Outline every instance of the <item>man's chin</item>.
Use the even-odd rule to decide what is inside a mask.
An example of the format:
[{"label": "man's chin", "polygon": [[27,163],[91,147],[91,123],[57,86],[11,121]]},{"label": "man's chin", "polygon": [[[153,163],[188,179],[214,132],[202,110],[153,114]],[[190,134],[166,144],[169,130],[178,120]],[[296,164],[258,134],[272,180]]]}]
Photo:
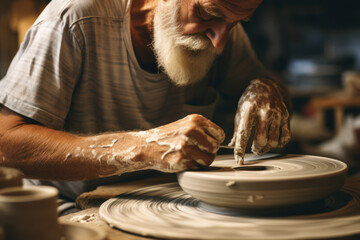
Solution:
[{"label": "man's chin", "polygon": [[201,35],[184,35],[181,33],[179,21],[175,14],[179,14],[180,8],[181,0],[176,1],[161,1],[158,5],[154,17],[154,34],[153,49],[158,63],[164,70],[174,84],[178,86],[186,86],[198,82],[204,78],[208,72],[215,58],[221,51],[213,48],[211,41],[207,38]]},{"label": "man's chin", "polygon": [[182,79],[174,78],[170,78],[170,81],[175,85],[179,87],[185,87],[196,83],[200,81],[202,79],[184,79],[186,80]]},{"label": "man's chin", "polygon": [[204,42],[201,44],[195,44],[188,43],[192,41],[189,41],[185,44],[176,44],[176,40],[174,44],[174,45],[182,49],[183,52],[190,56],[195,56],[195,57],[205,53],[209,54],[220,55],[223,51],[224,48],[214,48],[211,43],[210,41],[206,42]]},{"label": "man's chin", "polygon": [[221,50],[211,51],[193,50],[179,49],[178,47],[178,51],[174,51],[172,57],[168,58],[164,67],[165,71],[173,83],[178,86],[185,86],[193,84],[198,82],[202,80],[206,76],[210,69],[217,55],[221,53]]},{"label": "man's chin", "polygon": [[198,82],[202,80],[206,75],[210,67],[210,66],[206,67],[206,68],[203,66],[199,66],[199,68],[194,67],[194,68],[189,69],[189,68],[184,69],[179,66],[175,70],[173,69],[167,70],[165,71],[169,77],[172,83],[173,83],[178,86],[186,86],[197,83]]},{"label": "man's chin", "polygon": [[171,82],[177,86],[182,87],[190,85],[200,81],[203,77],[196,77],[198,78],[193,77],[189,74],[185,73],[181,71],[175,71],[177,72],[171,71],[166,71],[167,75],[168,75]]}]

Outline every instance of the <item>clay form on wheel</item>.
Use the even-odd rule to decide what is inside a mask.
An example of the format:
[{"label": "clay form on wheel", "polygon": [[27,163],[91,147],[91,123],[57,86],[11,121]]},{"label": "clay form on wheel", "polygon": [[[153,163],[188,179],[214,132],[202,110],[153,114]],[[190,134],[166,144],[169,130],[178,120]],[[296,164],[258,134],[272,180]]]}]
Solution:
[{"label": "clay form on wheel", "polygon": [[232,208],[241,208],[245,209],[254,208],[265,208],[303,203],[321,199],[326,197],[339,190],[344,183],[347,171],[347,165],[337,160],[322,157],[303,155],[288,155],[280,157],[260,160],[246,160],[246,165],[238,166],[231,154],[217,157],[208,171],[188,171],[178,174],[178,180],[179,184],[183,190],[193,197],[213,206]]},{"label": "clay form on wheel", "polygon": [[[305,162],[308,166],[305,175],[300,173],[303,165],[291,164],[290,170],[285,174],[277,174],[271,178],[273,182],[277,179],[280,183],[286,179],[291,180],[297,179],[301,182],[307,182],[306,173],[311,182],[316,176],[332,179],[336,175],[339,180],[337,186],[320,194],[328,196],[318,201],[284,207],[285,211],[278,214],[264,216],[244,214],[241,211],[237,212],[231,208],[223,208],[227,211],[222,212],[212,211],[224,207],[217,207],[213,205],[208,205],[184,192],[177,183],[172,183],[156,185],[139,189],[108,200],[102,204],[99,210],[99,216],[110,225],[126,231],[146,236],[150,236],[168,239],[291,239],[315,239],[341,237],[360,233],[360,185],[356,184],[349,186],[345,185],[342,189],[329,196],[327,195],[341,187],[346,173],[346,166],[338,161],[319,157],[291,155],[280,157],[275,160],[280,162],[284,159],[297,159],[301,162]],[[228,167],[228,156],[218,158],[213,165],[221,164],[211,171],[217,172],[219,167]],[[263,166],[276,159],[268,159],[257,162],[248,163],[244,166]],[[261,191],[263,198],[256,198],[256,194],[252,193],[253,199],[243,198],[249,204],[258,202],[267,196]],[[264,183],[266,178],[263,171],[257,170],[259,184],[253,184],[253,187]],[[235,186],[238,182],[228,184],[225,180],[224,186],[228,188]],[[243,176],[244,179],[255,181],[250,175],[256,173],[248,173],[247,177]],[[272,187],[273,190],[282,193],[281,188]],[[278,205],[280,200],[276,200],[273,204]],[[295,190],[295,195],[299,197],[299,192]],[[258,186],[259,189],[266,190],[264,187]],[[309,160],[316,162],[312,164],[308,163]],[[324,169],[318,173],[317,168]],[[321,186],[326,186],[320,180]],[[299,183],[294,186],[304,186]],[[284,185],[288,190],[290,185]],[[315,192],[316,187],[311,187]],[[210,206],[210,210],[206,207]]]}]

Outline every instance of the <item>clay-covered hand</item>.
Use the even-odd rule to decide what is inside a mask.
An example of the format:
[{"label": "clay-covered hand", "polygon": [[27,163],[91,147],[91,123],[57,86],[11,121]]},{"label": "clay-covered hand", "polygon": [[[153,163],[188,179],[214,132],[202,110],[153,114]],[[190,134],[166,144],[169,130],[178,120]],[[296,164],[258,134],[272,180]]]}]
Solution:
[{"label": "clay-covered hand", "polygon": [[188,169],[196,169],[202,166],[207,166],[211,164],[215,157],[220,145],[223,141],[225,137],[224,131],[218,126],[209,120],[200,115],[193,114],[169,124],[143,132],[148,149],[144,155],[144,159],[150,168],[166,172],[179,172]]},{"label": "clay-covered hand", "polygon": [[244,156],[247,144],[252,131],[252,127],[255,127],[254,139],[252,145],[252,152],[258,155],[261,155],[274,148],[281,148],[285,146],[290,139],[290,115],[280,91],[279,86],[274,82],[268,79],[261,78],[252,80],[250,84],[245,91],[239,101],[237,111],[235,117],[235,121],[234,134],[229,146],[235,146],[234,151],[234,155],[237,162],[241,165],[244,161]]}]

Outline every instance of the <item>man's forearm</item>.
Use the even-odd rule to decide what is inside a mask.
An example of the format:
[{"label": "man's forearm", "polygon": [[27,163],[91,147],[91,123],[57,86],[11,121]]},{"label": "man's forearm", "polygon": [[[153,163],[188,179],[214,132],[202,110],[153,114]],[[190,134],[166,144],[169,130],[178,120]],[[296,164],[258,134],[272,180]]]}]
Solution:
[{"label": "man's forearm", "polygon": [[[108,176],[136,170],[133,165],[129,166],[127,163],[122,161],[132,155],[132,160],[136,159],[135,152],[131,152],[131,146],[120,139],[125,133],[111,134],[106,134],[98,136],[90,136],[84,137],[50,129],[41,126],[24,124],[9,131],[0,138],[0,146],[2,165],[16,168],[22,170],[27,178],[37,178],[53,180],[81,180]],[[116,151],[111,149],[116,145],[123,145],[123,147],[116,146]],[[139,168],[146,168],[142,164]]]},{"label": "man's forearm", "polygon": [[[82,180],[108,176],[142,169],[147,167],[145,162],[140,162],[140,151],[141,145],[135,136],[125,132],[121,133],[112,133],[95,136],[79,136],[72,134],[47,128],[39,125],[26,123],[22,117],[11,113],[6,113],[3,108],[0,117],[0,165],[16,168],[24,172],[26,178],[36,178],[52,180]],[[134,145],[139,144],[138,148],[135,152]],[[133,162],[129,165],[129,156]]]},{"label": "man's forearm", "polygon": [[200,115],[191,115],[169,124],[145,131],[135,132],[122,132],[110,133],[93,136],[80,136],[47,128],[36,124],[31,124],[24,118],[11,111],[0,110],[0,165],[14,167],[22,170],[27,178],[38,178],[50,180],[82,180],[109,176],[129,172],[147,169],[153,169],[165,172],[177,172],[189,169],[195,169],[201,166],[207,166],[213,161],[220,144],[224,139],[224,133],[220,127]]}]

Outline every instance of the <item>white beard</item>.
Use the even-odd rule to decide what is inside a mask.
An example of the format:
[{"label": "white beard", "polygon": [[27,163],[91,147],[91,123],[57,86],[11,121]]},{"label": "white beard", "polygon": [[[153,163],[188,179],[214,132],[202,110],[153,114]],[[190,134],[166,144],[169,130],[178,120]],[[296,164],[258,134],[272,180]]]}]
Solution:
[{"label": "white beard", "polygon": [[173,83],[179,86],[185,86],[199,81],[204,78],[211,66],[216,56],[222,52],[222,49],[217,49],[213,47],[211,41],[204,35],[185,35],[181,33],[181,27],[179,23],[179,15],[181,0],[170,0],[166,1],[160,0],[154,15],[154,36],[153,47],[159,66],[162,67]]}]

